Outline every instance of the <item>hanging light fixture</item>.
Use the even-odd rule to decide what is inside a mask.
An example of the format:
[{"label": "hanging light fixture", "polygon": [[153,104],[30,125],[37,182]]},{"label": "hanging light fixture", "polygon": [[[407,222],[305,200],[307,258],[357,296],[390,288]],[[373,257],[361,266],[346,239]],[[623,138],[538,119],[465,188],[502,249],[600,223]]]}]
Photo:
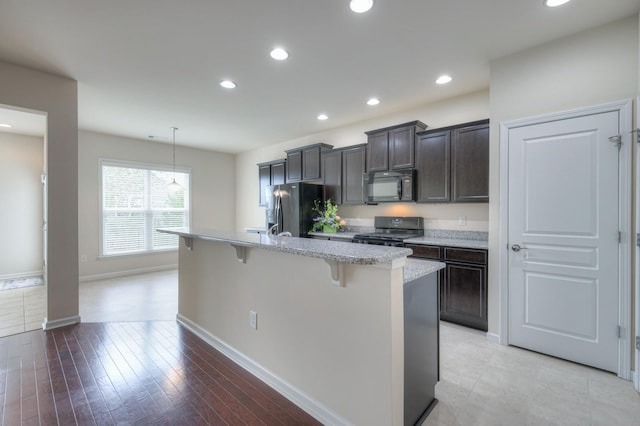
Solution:
[{"label": "hanging light fixture", "polygon": [[167,187],[170,193],[171,192],[175,192],[181,189],[181,185],[177,183],[175,179],[175,152],[176,148],[175,137],[175,133],[178,128],[176,127],[171,127],[171,128],[173,132],[173,180]]}]

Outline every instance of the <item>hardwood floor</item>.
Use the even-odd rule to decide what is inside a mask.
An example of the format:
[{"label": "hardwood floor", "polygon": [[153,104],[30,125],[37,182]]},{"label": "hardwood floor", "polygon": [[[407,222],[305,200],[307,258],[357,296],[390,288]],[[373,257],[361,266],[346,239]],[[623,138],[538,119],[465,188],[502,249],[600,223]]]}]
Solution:
[{"label": "hardwood floor", "polygon": [[121,424],[212,425],[225,424],[308,425],[318,423],[303,411],[255,377],[173,321],[118,323],[85,323],[46,332],[39,330],[0,338],[0,424],[5,425],[98,425]]}]

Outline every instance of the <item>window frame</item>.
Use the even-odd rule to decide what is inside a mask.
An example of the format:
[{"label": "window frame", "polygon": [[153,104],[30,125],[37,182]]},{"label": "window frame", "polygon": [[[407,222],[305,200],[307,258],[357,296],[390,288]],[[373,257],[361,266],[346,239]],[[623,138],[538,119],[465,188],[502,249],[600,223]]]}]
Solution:
[{"label": "window frame", "polygon": [[[106,166],[139,169],[150,171],[169,172],[174,172],[174,167],[170,165],[105,158],[98,158],[98,183],[99,189],[98,194],[99,214],[98,218],[99,222],[99,242],[98,259],[128,258],[134,256],[144,256],[176,252],[179,247],[162,249],[137,251],[129,253],[104,254],[104,234],[105,230],[104,223],[103,176],[103,167]],[[185,195],[187,212],[186,217],[187,225],[192,224],[192,171],[190,167],[175,166],[175,173],[183,173],[188,175],[188,190]],[[131,212],[140,212],[145,215],[145,227],[153,226],[151,221],[153,210],[150,205],[150,200],[145,193],[145,207],[142,209],[130,209]],[[128,211],[128,209],[120,209],[119,211]],[[152,238],[150,233],[147,242]],[[150,232],[154,232],[152,228]]]}]

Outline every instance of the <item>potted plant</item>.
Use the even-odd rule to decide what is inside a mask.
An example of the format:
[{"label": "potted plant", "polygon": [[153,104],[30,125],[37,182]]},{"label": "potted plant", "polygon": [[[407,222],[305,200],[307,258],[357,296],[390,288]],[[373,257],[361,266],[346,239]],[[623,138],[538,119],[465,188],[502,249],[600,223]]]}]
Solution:
[{"label": "potted plant", "polygon": [[312,231],[328,233],[335,233],[347,225],[347,222],[338,215],[338,206],[329,199],[324,202],[324,208],[319,207],[321,202],[318,200],[314,201],[315,206],[313,210],[318,213],[318,216],[314,217]]}]

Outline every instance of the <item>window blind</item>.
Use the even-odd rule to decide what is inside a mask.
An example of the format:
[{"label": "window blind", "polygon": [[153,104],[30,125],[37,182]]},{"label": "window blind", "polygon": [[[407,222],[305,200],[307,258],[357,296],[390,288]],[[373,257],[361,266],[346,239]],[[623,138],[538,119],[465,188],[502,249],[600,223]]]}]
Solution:
[{"label": "window blind", "polygon": [[175,179],[181,188],[175,192],[169,191],[168,186],[174,178],[174,172],[160,169],[156,166],[134,163],[121,164],[116,162],[102,161],[101,165],[102,251],[101,255],[106,256],[134,254],[174,249],[178,248],[178,236],[159,233],[155,229],[163,227],[181,227],[188,226],[189,214],[189,195],[190,173],[175,171]]}]

